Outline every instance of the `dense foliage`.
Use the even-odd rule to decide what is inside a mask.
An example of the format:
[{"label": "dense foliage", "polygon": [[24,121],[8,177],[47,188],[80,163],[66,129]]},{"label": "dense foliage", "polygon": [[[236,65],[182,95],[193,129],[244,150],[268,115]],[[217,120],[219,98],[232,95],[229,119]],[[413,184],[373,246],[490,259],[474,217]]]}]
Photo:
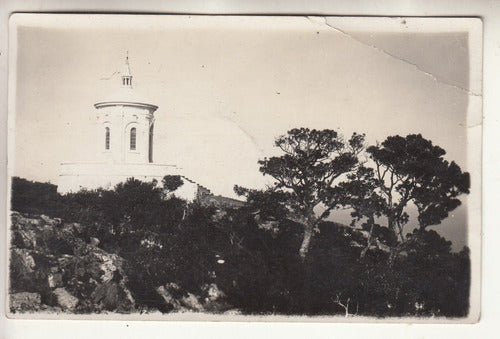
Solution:
[{"label": "dense foliage", "polygon": [[[355,135],[346,143],[335,133],[299,129],[276,141],[287,151],[283,158],[277,157],[261,161],[262,171],[278,179],[275,189],[260,191],[237,188],[248,200],[243,207],[215,207],[201,201],[187,202],[167,193],[173,192],[183,183],[174,177],[166,177],[161,184],[130,179],[109,190],[99,189],[60,196],[53,185],[12,178],[12,210],[61,218],[63,223],[78,223],[82,225],[81,240],[88,243],[97,238],[99,248],[124,259],[123,273],[137,310],[173,311],[175,304],[159,292],[169,289],[173,300],[197,295],[198,300],[212,300],[214,285],[219,290],[217,303],[202,303],[204,311],[221,312],[231,309],[254,314],[309,314],[384,316],[434,316],[461,317],[467,315],[469,306],[470,262],[468,248],[456,253],[451,251],[451,243],[425,226],[438,223],[459,203],[457,195],[468,192],[468,176],[454,164],[443,160],[443,152],[418,136],[395,139],[367,149],[377,167],[357,163],[357,155],[362,147],[363,136]],[[311,213],[311,206],[317,200],[330,212],[339,206],[352,207],[353,225],[341,225],[315,213],[313,224],[303,223],[309,217],[301,212]],[[398,231],[397,222],[405,221],[401,201],[413,199],[421,213],[414,231],[404,234]],[[393,171],[400,182],[393,184],[399,204],[388,206],[385,183],[377,174]],[[307,245],[307,252],[300,251],[308,225],[312,225],[316,234]],[[431,150],[414,157],[416,149],[407,152],[412,164],[396,147],[423,149],[422,142]],[[18,290],[22,274],[11,267],[11,289]],[[65,253],[74,253],[71,243],[65,242],[63,247],[47,242],[49,248],[55,246]],[[420,166],[423,156],[435,162],[427,169]],[[318,148],[331,147],[332,151],[309,152],[307,147]],[[394,225],[388,225],[385,216],[394,216]],[[63,241],[58,238],[47,235],[47,241]],[[14,237],[12,245],[15,249],[19,241]],[[295,142],[293,152],[286,144]],[[297,190],[286,188],[297,183]],[[425,195],[421,187],[429,187]]]},{"label": "dense foliage", "polygon": [[[314,232],[318,232],[318,226],[343,200],[343,192],[337,189],[335,184],[346,174],[354,170],[358,162],[358,154],[363,148],[364,135],[354,133],[348,141],[344,141],[342,136],[333,130],[312,130],[304,128],[290,130],[287,135],[281,136],[276,139],[275,144],[284,154],[259,161],[260,170],[263,174],[272,176],[275,180],[274,186],[269,189],[264,193],[274,195],[277,191],[281,196],[280,201],[285,205],[287,210],[286,217],[292,220],[304,228],[302,241],[299,252],[302,259],[307,255]],[[318,216],[314,210],[319,206],[323,206],[325,210]],[[251,193],[238,188],[241,193]]]}]

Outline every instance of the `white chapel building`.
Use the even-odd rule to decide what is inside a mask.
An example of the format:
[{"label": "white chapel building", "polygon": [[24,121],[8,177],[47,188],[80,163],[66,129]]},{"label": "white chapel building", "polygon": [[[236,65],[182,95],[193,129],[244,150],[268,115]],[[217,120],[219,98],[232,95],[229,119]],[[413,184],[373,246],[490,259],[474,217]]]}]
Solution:
[{"label": "white chapel building", "polygon": [[160,185],[164,175],[180,175],[184,184],[173,193],[177,196],[189,200],[194,200],[202,194],[211,194],[206,188],[181,175],[179,168],[173,165],[154,164],[153,157],[155,113],[159,108],[139,95],[133,88],[133,77],[131,73],[127,54],[124,68],[120,75],[120,82],[116,91],[103,100],[94,104],[95,110],[95,128],[100,140],[100,149],[96,154],[96,162],[88,163],[61,163],[58,185],[58,192],[62,194],[78,191],[82,189],[111,188],[118,183],[123,182],[132,177],[144,181],[157,180]]}]

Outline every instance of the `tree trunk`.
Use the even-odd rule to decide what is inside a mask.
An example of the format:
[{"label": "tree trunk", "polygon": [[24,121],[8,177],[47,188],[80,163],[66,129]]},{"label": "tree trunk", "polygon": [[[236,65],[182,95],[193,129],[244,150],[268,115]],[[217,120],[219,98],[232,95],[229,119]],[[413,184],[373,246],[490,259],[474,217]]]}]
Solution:
[{"label": "tree trunk", "polygon": [[368,236],[367,240],[367,244],[365,248],[361,251],[360,255],[360,259],[363,259],[365,256],[371,245],[372,241],[372,236],[374,225],[374,216],[372,215],[370,215],[368,219],[368,223],[370,226],[369,236]]},{"label": "tree trunk", "polygon": [[305,226],[303,239],[299,252],[299,254],[302,260],[304,260],[308,252],[310,244],[313,234],[313,227],[308,225],[309,226]]}]

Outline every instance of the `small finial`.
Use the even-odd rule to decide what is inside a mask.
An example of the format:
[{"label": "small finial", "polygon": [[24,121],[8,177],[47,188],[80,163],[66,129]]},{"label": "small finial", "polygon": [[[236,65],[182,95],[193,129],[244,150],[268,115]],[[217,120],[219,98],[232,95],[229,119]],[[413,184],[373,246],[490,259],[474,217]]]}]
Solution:
[{"label": "small finial", "polygon": [[129,60],[128,49],[126,52],[126,59],[124,67],[122,73],[121,71],[122,82],[122,86],[129,87],[131,88],[132,86],[132,76],[130,71]]}]

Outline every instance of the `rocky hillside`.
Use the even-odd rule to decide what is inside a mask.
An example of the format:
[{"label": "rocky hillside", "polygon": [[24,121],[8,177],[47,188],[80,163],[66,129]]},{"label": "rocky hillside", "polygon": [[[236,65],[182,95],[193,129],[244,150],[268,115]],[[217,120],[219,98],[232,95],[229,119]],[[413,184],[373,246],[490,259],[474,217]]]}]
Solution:
[{"label": "rocky hillside", "polygon": [[[12,212],[12,224],[10,258],[10,309],[11,313],[28,312],[41,312],[96,313],[109,311],[123,313],[141,311],[136,308],[133,295],[129,287],[125,266],[126,262],[122,257],[105,251],[99,247],[99,239],[85,236],[85,227],[78,223],[63,223],[59,218],[50,218],[44,215],[31,215]],[[189,310],[200,311],[217,308],[221,293],[215,285],[205,286],[206,294],[203,298],[190,294],[179,293],[176,284],[171,283],[156,288],[159,297],[163,299],[168,309],[175,311],[185,311]]]},{"label": "rocky hillside", "polygon": [[104,310],[111,310],[119,312],[128,312],[134,309],[134,300],[127,286],[127,279],[123,269],[124,260],[120,257],[106,252],[98,247],[99,240],[91,237],[88,242],[83,239],[83,227],[77,223],[62,224],[60,219],[52,219],[45,216],[28,216],[13,211],[12,215],[11,262],[10,308],[11,312],[37,311],[41,310],[56,311],[67,311],[76,313],[97,312]]}]

